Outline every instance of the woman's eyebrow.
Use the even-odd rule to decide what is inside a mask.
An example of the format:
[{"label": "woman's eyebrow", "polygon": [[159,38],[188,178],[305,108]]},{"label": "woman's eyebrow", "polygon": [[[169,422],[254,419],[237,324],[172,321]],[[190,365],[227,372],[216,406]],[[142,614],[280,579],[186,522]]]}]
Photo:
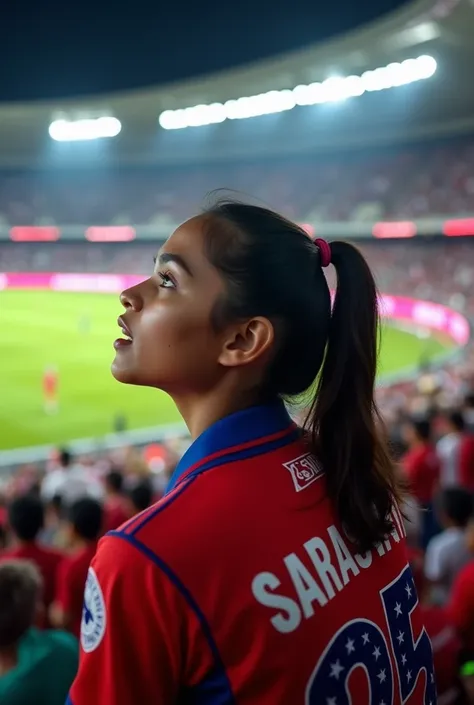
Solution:
[{"label": "woman's eyebrow", "polygon": [[174,263],[184,270],[189,276],[193,276],[191,269],[182,256],[177,254],[167,253],[160,253],[158,257],[159,264],[164,264],[172,262]]}]

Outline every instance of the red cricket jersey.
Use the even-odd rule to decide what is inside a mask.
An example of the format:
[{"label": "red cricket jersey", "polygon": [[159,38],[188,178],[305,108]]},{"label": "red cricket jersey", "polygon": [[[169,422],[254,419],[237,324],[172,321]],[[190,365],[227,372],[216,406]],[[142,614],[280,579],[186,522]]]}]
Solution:
[{"label": "red cricket jersey", "polygon": [[421,504],[426,505],[432,501],[436,486],[439,481],[440,464],[434,448],[429,444],[423,444],[423,445],[408,452],[403,459],[403,464],[410,486],[410,490],[415,497]]},{"label": "red cricket jersey", "polygon": [[308,449],[299,429],[291,421],[282,403],[240,411],[216,423],[198,438],[183,457],[162,500],[101,541],[87,578],[81,636],[81,664],[68,701],[74,705],[136,705],[208,704],[261,705],[423,705],[436,701],[431,645],[423,624],[406,551],[403,524],[398,510],[393,512],[394,530],[385,541],[364,554],[358,554],[345,533],[326,495],[324,473]]}]

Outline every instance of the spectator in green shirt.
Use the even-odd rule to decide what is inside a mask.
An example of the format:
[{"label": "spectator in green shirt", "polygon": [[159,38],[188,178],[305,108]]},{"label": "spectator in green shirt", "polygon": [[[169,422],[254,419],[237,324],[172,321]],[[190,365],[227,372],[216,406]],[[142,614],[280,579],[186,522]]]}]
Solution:
[{"label": "spectator in green shirt", "polygon": [[41,600],[42,579],[37,569],[31,562],[20,560],[12,560],[0,564],[0,705],[64,705],[71,684],[75,676],[78,664],[78,645],[76,639],[70,634],[60,631],[41,631],[33,627]]}]

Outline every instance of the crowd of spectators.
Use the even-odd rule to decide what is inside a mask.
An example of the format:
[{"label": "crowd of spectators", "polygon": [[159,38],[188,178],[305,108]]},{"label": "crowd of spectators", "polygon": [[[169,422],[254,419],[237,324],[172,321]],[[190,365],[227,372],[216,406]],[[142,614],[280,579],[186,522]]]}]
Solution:
[{"label": "crowd of spectators", "polygon": [[313,154],[305,157],[178,167],[163,167],[53,171],[8,172],[0,176],[0,225],[80,224],[85,225],[130,224],[134,225],[167,221],[176,222],[190,216],[202,205],[203,194],[218,188],[232,189],[252,196],[298,220],[308,221],[369,221],[418,218],[441,215],[474,213],[474,142],[471,137],[444,143],[413,145],[403,148],[358,152],[335,155]]},{"label": "crowd of spectators", "polygon": [[[143,449],[94,457],[74,458],[65,449],[50,458],[46,472],[31,466],[17,473],[5,487],[0,509],[3,549],[0,553],[0,702],[9,705],[27,703],[34,692],[37,703],[62,704],[77,665],[77,643],[84,607],[83,592],[88,566],[101,536],[148,507],[161,496],[187,442],[183,440],[162,446],[159,464],[151,462],[156,456]],[[404,417],[398,437],[392,437],[392,450],[406,491],[404,511],[409,555],[427,630],[433,643],[440,704],[473,705],[474,698],[474,395],[469,395],[461,409],[443,411],[433,406],[424,413]]]},{"label": "crowd of spectators", "polygon": [[0,506],[0,525],[2,529],[2,546],[0,552],[0,702],[4,705],[63,705],[77,668],[78,641],[84,606],[84,589],[88,568],[100,538],[106,531],[112,531],[160,498],[178,457],[172,449],[168,448],[159,472],[152,473],[144,458],[132,467],[128,461],[118,466],[112,457],[93,460],[73,457],[64,449],[51,459],[46,474],[31,466],[27,473],[18,473],[6,487]]},{"label": "crowd of spectators", "polygon": [[402,426],[402,436],[398,448],[400,470],[408,492],[406,509],[409,556],[424,617],[425,625],[433,645],[440,703],[473,703],[474,649],[474,421],[472,411],[474,398],[469,397],[463,411],[456,410],[440,413],[434,409],[427,413],[406,418]]}]

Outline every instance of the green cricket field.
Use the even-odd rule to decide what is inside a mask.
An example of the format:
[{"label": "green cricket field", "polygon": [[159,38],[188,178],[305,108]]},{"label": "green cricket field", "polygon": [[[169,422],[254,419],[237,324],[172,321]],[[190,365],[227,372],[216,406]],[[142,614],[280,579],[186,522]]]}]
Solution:
[{"label": "green cricket field", "polygon": [[[155,390],[124,386],[114,380],[110,372],[110,364],[114,356],[113,342],[120,334],[116,321],[122,310],[117,295],[25,290],[6,290],[0,292],[0,326],[2,338],[0,345],[0,450],[51,443],[59,444],[78,438],[98,437],[113,430],[117,416],[123,416],[129,429],[150,427],[179,421],[179,416],[170,399],[164,394]],[[385,325],[382,334],[379,374],[386,375],[418,365],[421,359],[431,359],[446,352],[448,344],[433,337],[420,337],[413,332]],[[55,366],[59,374],[59,410],[50,416],[43,409],[42,379],[45,368],[50,365]]]}]

